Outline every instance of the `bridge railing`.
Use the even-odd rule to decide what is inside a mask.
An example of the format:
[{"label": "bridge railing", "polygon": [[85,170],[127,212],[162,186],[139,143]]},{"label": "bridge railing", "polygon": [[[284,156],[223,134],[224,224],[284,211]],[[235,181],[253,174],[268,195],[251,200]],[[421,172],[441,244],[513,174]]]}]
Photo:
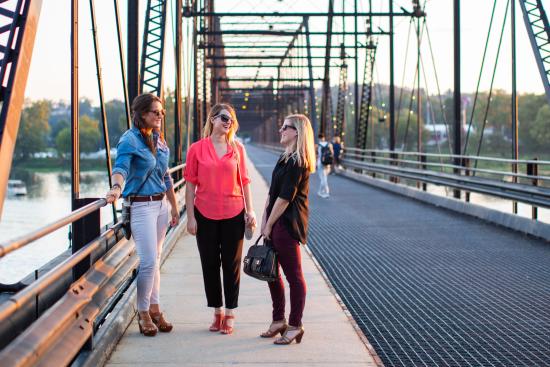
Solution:
[{"label": "bridge railing", "polygon": [[[99,236],[62,261],[38,279],[13,295],[0,304],[0,349],[0,366],[30,366],[46,360],[51,365],[67,365],[83,350],[93,349],[95,334],[131,284],[137,271],[138,260],[133,241],[126,241],[121,230],[121,222],[111,225]],[[106,199],[99,199],[58,220],[31,233],[0,245],[0,258],[60,228],[92,214],[107,204]],[[184,163],[168,170],[176,180],[174,187],[177,193],[178,205],[183,210],[184,190],[185,182],[183,175]],[[163,251],[164,258],[178,236],[178,231],[168,232]],[[89,269],[80,277],[75,277],[74,268],[91,258]]]},{"label": "bridge railing", "polygon": [[342,163],[344,167],[374,176],[381,176],[395,183],[400,179],[416,182],[426,191],[426,184],[430,184],[447,187],[466,192],[467,201],[471,192],[497,197],[544,208],[550,208],[550,176],[538,173],[550,173],[550,162],[537,160],[516,160],[499,158],[427,153],[390,151],[386,150],[365,150],[353,148],[346,148]]}]

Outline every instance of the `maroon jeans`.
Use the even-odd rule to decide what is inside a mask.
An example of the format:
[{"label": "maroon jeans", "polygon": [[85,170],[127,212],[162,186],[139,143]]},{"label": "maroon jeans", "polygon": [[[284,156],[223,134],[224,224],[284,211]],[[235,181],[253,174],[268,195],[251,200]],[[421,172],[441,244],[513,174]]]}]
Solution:
[{"label": "maroon jeans", "polygon": [[[278,220],[273,227],[271,235],[273,245],[278,255],[279,264],[282,269],[289,284],[290,290],[290,303],[291,307],[289,319],[289,325],[297,327],[302,326],[302,317],[305,304],[306,292],[306,285],[302,270],[300,246],[299,241],[292,238],[280,220]],[[281,276],[279,272],[279,280],[268,283],[273,305],[273,321],[278,321],[285,318],[285,297],[284,284]]]}]

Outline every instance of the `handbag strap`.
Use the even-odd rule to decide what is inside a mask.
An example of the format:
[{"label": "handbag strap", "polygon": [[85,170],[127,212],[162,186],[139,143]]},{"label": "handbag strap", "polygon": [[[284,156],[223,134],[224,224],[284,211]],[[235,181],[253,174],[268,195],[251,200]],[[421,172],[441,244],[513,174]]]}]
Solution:
[{"label": "handbag strap", "polygon": [[[263,234],[260,234],[254,244],[254,246],[264,246],[273,247],[271,244],[270,246],[271,240],[266,240]],[[264,238],[264,242],[263,244],[259,244],[260,240],[263,236]]]},{"label": "handbag strap", "polygon": [[254,244],[255,246],[258,245],[258,244],[260,240],[263,236],[261,233],[257,239]]}]

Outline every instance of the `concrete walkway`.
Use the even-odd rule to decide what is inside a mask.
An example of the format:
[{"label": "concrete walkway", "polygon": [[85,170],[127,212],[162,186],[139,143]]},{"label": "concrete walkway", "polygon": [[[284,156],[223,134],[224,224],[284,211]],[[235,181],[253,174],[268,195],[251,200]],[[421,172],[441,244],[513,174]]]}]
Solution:
[{"label": "concrete walkway", "polygon": [[[308,288],[303,321],[305,332],[302,343],[285,346],[274,345],[271,339],[264,339],[257,336],[268,327],[271,320],[271,303],[267,283],[259,281],[242,274],[241,287],[234,334],[228,336],[208,331],[213,311],[207,308],[199,257],[194,236],[185,235],[181,238],[162,268],[161,289],[161,300],[167,319],[174,323],[174,330],[168,334],[159,333],[155,338],[148,338],[139,334],[137,320],[133,321],[110,358],[107,366],[197,366],[240,365],[265,367],[276,366],[376,366],[374,359],[357,333],[308,253],[302,249],[304,272]],[[249,163],[253,183],[252,188],[256,212],[260,216],[266,199],[268,187],[256,169]],[[252,241],[245,243],[245,254]],[[289,301],[287,286],[287,306]]]}]

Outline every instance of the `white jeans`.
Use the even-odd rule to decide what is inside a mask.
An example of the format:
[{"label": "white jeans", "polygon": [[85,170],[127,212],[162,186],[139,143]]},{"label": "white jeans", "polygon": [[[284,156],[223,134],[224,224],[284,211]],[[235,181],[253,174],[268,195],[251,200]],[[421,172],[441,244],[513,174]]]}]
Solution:
[{"label": "white jeans", "polygon": [[322,196],[325,195],[329,195],[329,190],[328,181],[327,177],[330,172],[330,165],[322,165],[319,159],[317,163],[318,174],[320,179],[320,184],[318,192],[318,195]]},{"label": "white jeans", "polygon": [[160,260],[162,247],[169,222],[168,204],[165,198],[163,200],[155,201],[133,203],[131,209],[131,223],[132,233],[140,261],[139,270],[137,277],[137,301],[138,311],[148,311],[150,304],[159,304],[160,278]]}]

